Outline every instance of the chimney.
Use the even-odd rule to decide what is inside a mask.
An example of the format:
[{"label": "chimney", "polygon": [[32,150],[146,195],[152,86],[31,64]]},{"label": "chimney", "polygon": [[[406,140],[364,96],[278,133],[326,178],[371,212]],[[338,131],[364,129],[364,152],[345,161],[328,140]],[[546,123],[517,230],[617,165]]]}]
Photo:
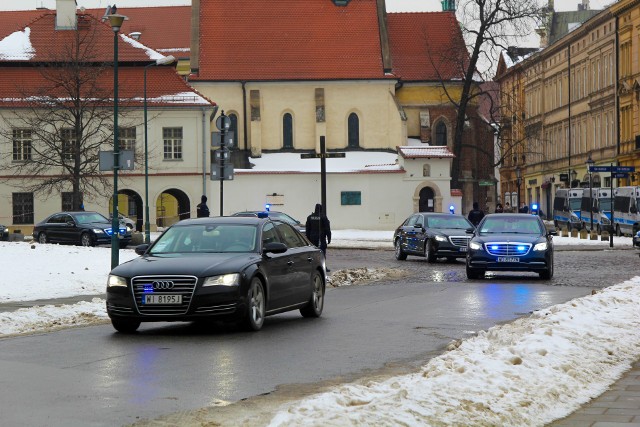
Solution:
[{"label": "chimney", "polygon": [[76,0],[56,0],[56,30],[74,30],[77,28],[76,13]]},{"label": "chimney", "polygon": [[192,0],[191,33],[190,56],[190,64],[191,72],[195,74],[199,73],[200,51],[200,0]]}]

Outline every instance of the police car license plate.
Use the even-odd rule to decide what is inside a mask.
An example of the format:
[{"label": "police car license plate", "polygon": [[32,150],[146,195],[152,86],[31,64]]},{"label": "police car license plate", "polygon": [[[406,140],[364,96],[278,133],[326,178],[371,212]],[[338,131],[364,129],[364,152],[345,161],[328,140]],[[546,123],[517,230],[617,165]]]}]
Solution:
[{"label": "police car license plate", "polygon": [[460,247],[459,250],[461,252],[467,252],[467,247]]},{"label": "police car license plate", "polygon": [[145,304],[182,304],[182,295],[178,294],[148,294],[144,295],[143,302]]},{"label": "police car license plate", "polygon": [[517,257],[498,257],[497,260],[497,262],[506,262],[513,263],[517,263],[521,260]]}]

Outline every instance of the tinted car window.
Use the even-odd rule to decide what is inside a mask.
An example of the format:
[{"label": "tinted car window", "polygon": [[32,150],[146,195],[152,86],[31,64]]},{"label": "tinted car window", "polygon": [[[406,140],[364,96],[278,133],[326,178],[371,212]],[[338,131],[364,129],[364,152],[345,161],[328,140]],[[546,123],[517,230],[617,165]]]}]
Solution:
[{"label": "tinted car window", "polygon": [[83,213],[75,214],[76,221],[80,224],[85,224],[97,222],[111,222],[107,218],[100,214],[95,212],[89,212],[87,213]]},{"label": "tinted car window", "polygon": [[212,252],[230,253],[237,252],[255,252],[257,231],[255,225],[220,224],[215,226],[199,224],[186,226],[172,227],[165,232],[156,242],[151,249],[151,254],[166,253],[188,253],[199,252],[203,253]]},{"label": "tinted car window", "polygon": [[516,218],[499,218],[495,217],[487,218],[480,225],[480,234],[503,234],[507,233],[524,234],[543,234],[543,230],[540,223],[536,217],[523,215],[522,217]]},{"label": "tinted car window", "polygon": [[450,216],[440,216],[436,217],[427,217],[427,226],[430,228],[453,229],[466,229],[473,226],[469,221],[462,217]]},{"label": "tinted car window", "polygon": [[410,217],[406,224],[408,226],[414,226],[420,217],[419,215],[414,215]]},{"label": "tinted car window", "polygon": [[65,219],[64,221],[65,215],[63,214],[58,214],[53,216],[46,222],[49,223],[54,224],[58,224],[65,223]]},{"label": "tinted car window", "polygon": [[271,223],[266,223],[263,228],[262,239],[263,246],[269,243],[278,242],[280,242],[280,239],[273,224]]},{"label": "tinted car window", "polygon": [[288,224],[284,223],[276,223],[276,227],[283,241],[289,248],[293,248],[306,246],[306,242],[299,236],[295,229]]}]

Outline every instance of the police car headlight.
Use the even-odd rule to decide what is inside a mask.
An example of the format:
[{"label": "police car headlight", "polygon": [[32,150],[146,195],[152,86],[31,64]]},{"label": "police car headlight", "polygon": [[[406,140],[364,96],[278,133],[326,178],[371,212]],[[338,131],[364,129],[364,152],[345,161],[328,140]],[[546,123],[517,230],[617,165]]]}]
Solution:
[{"label": "police car headlight", "polygon": [[238,286],[240,283],[240,273],[234,273],[232,274],[228,274],[208,277],[204,279],[203,287],[214,286]]},{"label": "police car headlight", "polygon": [[113,275],[109,275],[108,278],[107,287],[125,287],[127,286],[127,282],[125,278],[118,276]]},{"label": "police car headlight", "polygon": [[436,241],[445,242],[447,241],[447,238],[444,236],[436,235],[435,238]]},{"label": "police car headlight", "polygon": [[104,230],[102,229],[95,228],[97,229],[93,229],[93,232],[97,234],[103,234],[104,232]]},{"label": "police car headlight", "polygon": [[473,250],[480,250],[482,249],[482,245],[480,243],[474,242],[470,242],[469,244],[469,248]]},{"label": "police car headlight", "polygon": [[543,242],[536,244],[533,249],[535,251],[546,251],[548,247],[548,243],[546,242]]}]

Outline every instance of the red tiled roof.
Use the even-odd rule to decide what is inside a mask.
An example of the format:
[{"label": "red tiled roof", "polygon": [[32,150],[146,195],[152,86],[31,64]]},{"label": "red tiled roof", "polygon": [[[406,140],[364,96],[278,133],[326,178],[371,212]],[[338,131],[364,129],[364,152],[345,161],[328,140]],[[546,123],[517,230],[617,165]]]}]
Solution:
[{"label": "red tiled roof", "polygon": [[195,79],[227,81],[250,80],[316,80],[339,79],[385,79],[382,61],[376,0],[359,0],[349,2],[347,6],[337,6],[330,0],[279,0],[275,1],[255,0],[232,1],[228,0],[200,0],[200,53],[199,74]]},{"label": "red tiled roof", "polygon": [[468,64],[469,56],[454,12],[422,12],[418,13],[388,13],[388,28],[390,49],[393,60],[393,73],[405,81],[424,81],[461,79],[464,74],[463,68]]},{"label": "red tiled roof", "polygon": [[[3,67],[1,72],[3,77],[0,81],[0,107],[28,107],[36,104],[29,103],[28,97],[48,96],[62,98],[69,98],[69,91],[59,87],[60,77],[53,79],[47,79],[45,75],[54,71],[41,67],[28,67]],[[147,100],[149,106],[204,106],[215,105],[215,103],[201,95],[176,74],[172,66],[154,66],[147,69]],[[142,105],[144,97],[144,67],[118,67],[119,98],[121,105]],[[102,70],[98,78],[85,86],[86,92],[82,96],[104,100],[105,104],[111,104],[113,95],[113,69],[109,67]],[[93,73],[99,72],[99,68],[95,67],[88,72]]]},{"label": "red tiled roof", "polygon": [[[140,42],[164,54],[172,54],[177,57],[189,55],[191,30],[191,6],[168,6],[166,7],[142,7],[132,8],[118,7],[118,13],[127,17],[121,28],[121,34],[127,35],[133,32],[141,32]],[[46,10],[4,11],[0,12],[0,38],[22,29],[32,21],[46,14],[55,14],[55,10]],[[100,9],[86,9],[84,13],[99,19],[104,15],[105,8]],[[184,52],[181,56],[180,52]]]}]

